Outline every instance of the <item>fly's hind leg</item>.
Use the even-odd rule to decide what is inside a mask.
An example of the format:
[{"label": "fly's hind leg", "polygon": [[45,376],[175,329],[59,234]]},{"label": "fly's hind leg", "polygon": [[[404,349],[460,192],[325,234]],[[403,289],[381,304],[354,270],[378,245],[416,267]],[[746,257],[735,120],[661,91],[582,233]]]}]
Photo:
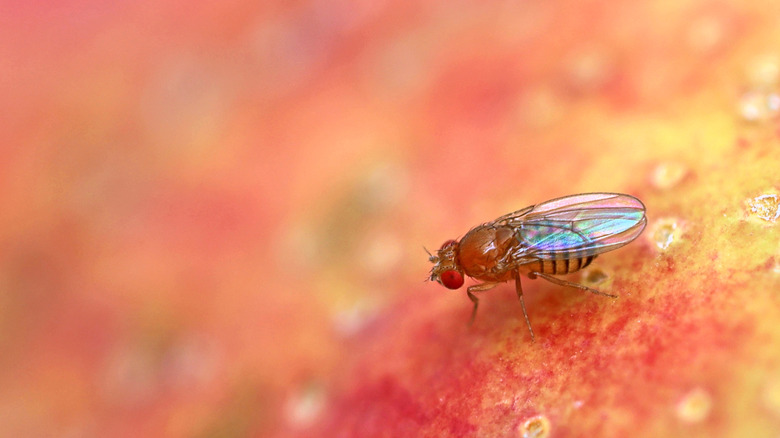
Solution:
[{"label": "fly's hind leg", "polygon": [[521,307],[523,311],[525,319],[527,323],[532,340],[533,341],[535,340],[535,336],[525,307],[524,300],[519,272],[518,270],[514,270],[514,277],[516,289],[517,294],[520,301]]},{"label": "fly's hind leg", "polygon": [[576,288],[583,290],[588,291],[594,294],[605,296],[613,298],[618,298],[618,296],[616,295],[605,293],[595,289],[576,283],[560,279],[547,274],[542,273],[538,272],[530,272],[529,277],[533,278],[538,276],[548,281],[558,285]]},{"label": "fly's hind leg", "polygon": [[474,304],[473,310],[471,316],[469,323],[469,326],[473,325],[474,320],[476,315],[479,300],[474,293],[488,290],[495,287],[500,283],[482,283],[474,285],[467,287],[467,294],[469,298]]}]

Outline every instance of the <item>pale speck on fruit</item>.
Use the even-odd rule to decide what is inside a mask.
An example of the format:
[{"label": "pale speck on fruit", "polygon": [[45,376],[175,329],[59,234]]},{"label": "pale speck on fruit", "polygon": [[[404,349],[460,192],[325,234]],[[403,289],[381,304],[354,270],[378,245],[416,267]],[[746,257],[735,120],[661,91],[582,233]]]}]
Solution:
[{"label": "pale speck on fruit", "polygon": [[652,225],[648,235],[651,240],[659,250],[666,250],[673,244],[678,241],[682,234],[682,228],[678,219],[674,218],[660,218]]},{"label": "pale speck on fruit", "polygon": [[372,212],[381,211],[385,211],[400,202],[410,190],[410,180],[406,170],[401,166],[394,163],[387,162],[376,165],[359,181],[356,195],[366,209]]},{"label": "pale speck on fruit", "polygon": [[532,417],[523,422],[520,428],[521,437],[526,438],[545,438],[549,436],[551,431],[551,425],[549,419],[543,415],[539,415]]},{"label": "pale speck on fruit", "polygon": [[764,407],[778,418],[780,418],[780,376],[775,376],[766,382],[761,393],[761,401]]},{"label": "pale speck on fruit", "polygon": [[765,54],[756,57],[749,62],[746,71],[747,80],[751,86],[758,87],[770,87],[778,85],[780,81],[780,58],[772,54]]},{"label": "pale speck on fruit", "polygon": [[318,264],[318,256],[321,250],[316,233],[309,227],[301,225],[287,227],[281,239],[276,243],[276,252],[281,262],[279,265],[288,270],[296,272],[301,269],[310,269]]},{"label": "pale speck on fruit", "polygon": [[671,188],[675,186],[687,175],[688,171],[687,166],[681,163],[671,161],[658,164],[653,170],[650,178],[653,186],[659,189],[663,190]]},{"label": "pale speck on fruit", "polygon": [[738,106],[740,116],[745,120],[749,122],[756,122],[772,120],[780,113],[780,95],[775,89],[769,89],[759,88],[744,92],[740,97]]},{"label": "pale speck on fruit", "polygon": [[693,49],[701,53],[708,53],[717,47],[724,40],[725,26],[721,18],[713,16],[704,16],[693,20],[689,26],[687,34],[687,44]]},{"label": "pale speck on fruit", "polygon": [[598,46],[582,47],[576,52],[570,55],[567,62],[567,74],[568,84],[574,92],[591,92],[596,91],[603,87],[614,74],[615,68],[615,61],[611,55],[604,47]]},{"label": "pale speck on fruit", "polygon": [[780,274],[780,261],[776,261],[778,260],[776,257],[775,261],[776,260],[772,268],[772,271],[777,274]]},{"label": "pale speck on fruit", "polygon": [[138,346],[128,346],[118,351],[110,357],[103,373],[100,389],[105,400],[125,406],[136,406],[148,403],[161,391],[156,358],[152,351]]},{"label": "pale speck on fruit", "polygon": [[764,194],[747,200],[748,212],[750,216],[756,217],[765,221],[773,223],[780,217],[780,196],[777,194],[771,193],[773,194]]},{"label": "pale speck on fruit", "polygon": [[524,122],[536,128],[545,128],[559,121],[566,116],[562,108],[563,104],[560,97],[551,89],[542,87],[537,87],[528,91],[528,93],[523,99],[519,110],[521,114],[519,115]]},{"label": "pale speck on fruit", "polygon": [[587,270],[582,280],[582,283],[588,286],[595,287],[593,286],[603,285],[610,277],[610,275],[600,268],[594,267]]},{"label": "pale speck on fruit", "polygon": [[375,275],[385,275],[398,265],[403,254],[402,246],[397,236],[384,233],[367,238],[365,244],[363,253],[359,260],[362,267],[369,273]]},{"label": "pale speck on fruit", "polygon": [[375,300],[368,298],[363,298],[358,300],[351,306],[339,312],[334,316],[333,321],[334,327],[339,334],[346,337],[354,335],[360,332],[377,314],[379,310],[379,303]]},{"label": "pale speck on fruit", "polygon": [[312,424],[321,414],[325,405],[325,393],[323,389],[319,384],[309,383],[288,398],[285,408],[285,415],[288,422],[291,426],[298,428],[303,428]]},{"label": "pale speck on fruit", "polygon": [[712,407],[712,398],[708,391],[702,388],[695,388],[683,396],[677,403],[675,411],[679,419],[687,423],[697,423],[706,419],[711,411]]}]

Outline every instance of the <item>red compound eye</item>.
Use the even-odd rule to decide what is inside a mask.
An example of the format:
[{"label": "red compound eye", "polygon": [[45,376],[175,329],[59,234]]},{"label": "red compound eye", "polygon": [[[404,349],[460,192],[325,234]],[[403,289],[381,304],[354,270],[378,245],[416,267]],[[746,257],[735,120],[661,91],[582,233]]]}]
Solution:
[{"label": "red compound eye", "polygon": [[447,240],[449,241],[445,241],[440,248],[440,250],[442,250],[450,246],[454,245],[458,243],[456,240]]},{"label": "red compound eye", "polygon": [[464,283],[464,279],[463,275],[459,272],[455,270],[448,270],[440,273],[440,280],[443,285],[449,289],[457,289],[461,287]]}]

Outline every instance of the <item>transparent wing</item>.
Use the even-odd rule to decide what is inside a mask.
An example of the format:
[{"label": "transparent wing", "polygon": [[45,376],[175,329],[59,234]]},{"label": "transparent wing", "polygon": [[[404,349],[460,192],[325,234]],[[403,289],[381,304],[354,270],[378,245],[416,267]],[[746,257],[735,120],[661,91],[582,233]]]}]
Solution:
[{"label": "transparent wing", "polygon": [[538,204],[498,218],[495,222],[513,227],[523,250],[517,257],[535,257],[543,259],[570,258],[591,256],[616,249],[627,244],[640,235],[646,225],[645,208],[641,201],[629,195],[612,193],[590,193],[564,197]]}]

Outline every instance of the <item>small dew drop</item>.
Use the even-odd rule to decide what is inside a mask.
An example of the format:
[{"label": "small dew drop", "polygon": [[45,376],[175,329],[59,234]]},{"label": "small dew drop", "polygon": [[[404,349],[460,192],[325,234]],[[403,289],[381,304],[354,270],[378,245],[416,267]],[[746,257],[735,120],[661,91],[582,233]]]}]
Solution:
[{"label": "small dew drop", "polygon": [[752,122],[766,121],[776,118],[780,110],[780,94],[773,90],[759,89],[755,89],[743,93],[739,100],[739,114],[745,121]]},{"label": "small dew drop", "polygon": [[656,188],[664,190],[671,188],[678,184],[686,175],[688,173],[688,169],[684,164],[677,162],[665,162],[657,165],[653,171],[651,177],[651,182]]},{"label": "small dew drop", "polygon": [[679,419],[687,423],[697,423],[706,419],[711,411],[712,405],[712,399],[710,394],[702,388],[695,388],[681,398],[676,407],[676,413]]},{"label": "small dew drop", "polygon": [[651,240],[659,249],[664,250],[668,249],[672,244],[679,240],[682,233],[682,230],[677,219],[671,218],[661,218],[653,224],[648,235]]},{"label": "small dew drop", "polygon": [[543,415],[537,415],[526,420],[520,427],[521,436],[524,438],[545,438],[549,436],[551,431],[551,427],[549,419]]},{"label": "small dew drop", "polygon": [[768,222],[774,223],[780,216],[780,196],[777,194],[765,194],[748,200],[747,203],[749,211],[748,214]]},{"label": "small dew drop", "polygon": [[286,418],[290,425],[296,428],[304,428],[311,425],[320,415],[324,409],[325,401],[325,392],[319,384],[310,383],[291,396],[287,401],[285,408]]}]

